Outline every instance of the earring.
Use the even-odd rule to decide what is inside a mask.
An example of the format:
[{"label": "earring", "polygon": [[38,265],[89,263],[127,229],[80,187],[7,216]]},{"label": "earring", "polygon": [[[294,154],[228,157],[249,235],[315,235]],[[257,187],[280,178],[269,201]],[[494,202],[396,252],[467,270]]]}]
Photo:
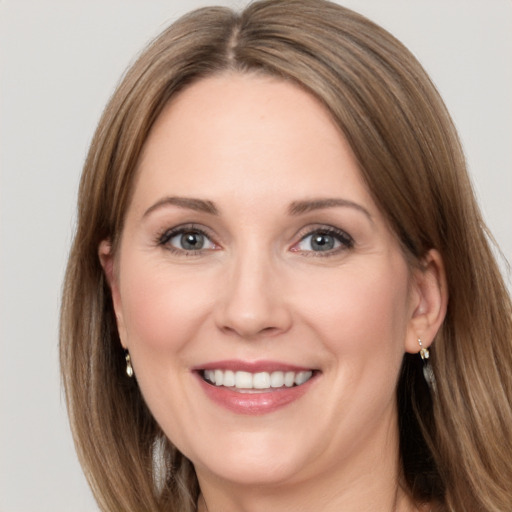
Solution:
[{"label": "earring", "polygon": [[128,350],[125,351],[126,369],[126,373],[129,378],[133,377],[134,373],[133,367],[131,361],[130,355],[128,351]]},{"label": "earring", "polygon": [[420,347],[420,355],[423,361],[424,360],[429,359],[430,354],[428,348],[423,347],[422,342],[420,338],[418,338],[418,343]]},{"label": "earring", "polygon": [[420,338],[418,338],[418,343],[420,347],[420,351],[419,353],[423,362],[423,372],[424,378],[430,390],[434,393],[436,392],[436,383],[435,376],[429,361],[430,355],[429,349],[423,346]]}]

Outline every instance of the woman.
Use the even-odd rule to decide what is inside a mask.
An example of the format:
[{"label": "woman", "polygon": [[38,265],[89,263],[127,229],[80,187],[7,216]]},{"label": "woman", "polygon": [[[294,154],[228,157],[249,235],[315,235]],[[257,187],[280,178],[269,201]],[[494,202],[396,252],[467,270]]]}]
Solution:
[{"label": "woman", "polygon": [[448,113],[424,71],[408,51],[387,32],[349,10],[324,1],[288,0],[255,2],[238,15],[224,8],[207,8],[187,15],[159,36],[130,69],[106,109],[91,146],[80,186],[78,227],[67,270],[62,314],[61,359],[70,415],[79,456],[102,510],[250,511],[255,510],[503,511],[512,509],[511,312],[510,300],[495,262],[469,182],[460,145]]}]

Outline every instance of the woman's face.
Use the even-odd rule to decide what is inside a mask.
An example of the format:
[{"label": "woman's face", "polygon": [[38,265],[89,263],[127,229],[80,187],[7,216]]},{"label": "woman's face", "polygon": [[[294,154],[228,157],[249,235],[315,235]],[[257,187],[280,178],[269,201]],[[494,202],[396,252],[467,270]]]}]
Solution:
[{"label": "woman's face", "polygon": [[215,478],[238,483],[274,483],[297,482],[377,460],[390,450],[397,454],[395,388],[404,350],[414,351],[416,340],[414,319],[419,300],[413,280],[397,242],[367,190],[347,142],[319,101],[293,84],[267,77],[238,74],[226,74],[198,81],[175,97],[158,119],[144,147],[118,253],[113,259],[103,244],[100,253],[111,282],[121,341],[130,352],[137,380],[149,408],[166,435],[194,464],[200,479]]}]

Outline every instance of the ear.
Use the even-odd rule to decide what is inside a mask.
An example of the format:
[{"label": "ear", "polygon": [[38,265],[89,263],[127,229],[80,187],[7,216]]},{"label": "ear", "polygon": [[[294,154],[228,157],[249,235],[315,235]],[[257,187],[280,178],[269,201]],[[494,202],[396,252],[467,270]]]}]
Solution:
[{"label": "ear", "polygon": [[127,348],[125,340],[127,339],[125,326],[122,311],[122,307],[119,284],[118,275],[116,271],[116,262],[115,257],[112,251],[112,245],[110,240],[104,240],[100,242],[98,249],[98,255],[105,277],[110,288],[119,336],[123,347]]},{"label": "ear", "polygon": [[430,346],[443,322],[446,314],[448,299],[448,291],[444,264],[440,253],[432,248],[421,261],[421,267],[413,270],[411,289],[411,317],[409,323],[405,349],[410,353],[418,353],[420,349],[417,338],[421,339],[422,345],[426,348]]}]

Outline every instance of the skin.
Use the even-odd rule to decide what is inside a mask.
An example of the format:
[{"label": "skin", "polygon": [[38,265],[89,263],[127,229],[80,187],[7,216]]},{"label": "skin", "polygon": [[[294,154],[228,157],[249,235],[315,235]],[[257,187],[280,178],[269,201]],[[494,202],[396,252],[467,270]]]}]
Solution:
[{"label": "skin", "polygon": [[[428,347],[442,321],[446,306],[443,266],[435,250],[426,255],[422,270],[410,270],[395,238],[363,182],[350,147],[320,102],[295,85],[269,77],[225,73],[193,84],[173,98],[155,124],[144,147],[118,253],[113,256],[108,239],[100,244],[99,255],[111,287],[121,341],[129,351],[138,383],[152,413],[168,437],[194,464],[201,488],[200,510],[219,511],[404,511],[417,509],[398,488],[399,460],[395,390],[403,353],[419,351],[418,338]],[[228,359],[277,361],[317,370],[307,392],[294,402],[266,414],[237,414],[208,399],[193,369],[208,362]],[[170,229],[185,225],[207,233],[202,250],[185,252],[180,235],[161,237]],[[329,226],[346,233],[327,251],[313,250],[311,234]],[[290,213],[290,204],[320,199],[342,199],[346,204]],[[218,213],[197,210],[189,204],[170,204],[168,197],[196,198],[213,203]]]}]

